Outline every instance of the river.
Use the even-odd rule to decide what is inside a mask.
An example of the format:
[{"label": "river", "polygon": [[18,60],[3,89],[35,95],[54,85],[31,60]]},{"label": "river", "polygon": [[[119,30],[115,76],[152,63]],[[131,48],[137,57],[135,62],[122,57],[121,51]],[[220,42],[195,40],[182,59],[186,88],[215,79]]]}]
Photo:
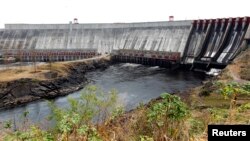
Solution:
[{"label": "river", "polygon": [[[97,70],[90,72],[86,73],[86,77],[90,80],[90,84],[96,85],[100,87],[105,91],[107,91],[113,88],[118,91],[118,99],[120,103],[125,106],[126,110],[129,110],[139,105],[139,103],[145,103],[151,100],[151,99],[159,97],[161,93],[166,92],[171,93],[186,90],[186,89],[200,85],[203,80],[205,79],[205,75],[200,73],[189,71],[172,71],[167,69],[156,67],[151,67],[135,64],[125,63],[121,63],[110,66],[104,70]],[[21,106],[9,109],[1,110],[0,113],[0,122],[8,120],[14,120],[18,122],[22,120],[21,116],[25,111],[29,111],[28,118],[33,122],[42,122],[43,124],[47,124],[46,118],[51,112],[47,101],[43,100],[32,102]],[[59,97],[54,100],[56,105],[65,108],[69,106],[67,101],[68,97],[77,98],[79,97],[81,92],[79,91],[63,97]]]}]

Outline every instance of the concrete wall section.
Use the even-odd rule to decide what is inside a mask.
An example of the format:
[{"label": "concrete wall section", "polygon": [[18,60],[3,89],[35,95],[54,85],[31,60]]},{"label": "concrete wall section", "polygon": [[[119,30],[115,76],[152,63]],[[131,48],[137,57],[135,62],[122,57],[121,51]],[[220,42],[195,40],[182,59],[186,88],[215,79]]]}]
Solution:
[{"label": "concrete wall section", "polygon": [[244,38],[248,38],[249,26],[250,18],[246,17],[238,17],[236,18],[222,19],[200,20],[194,21],[193,24],[194,29],[191,32],[190,36],[190,40],[187,44],[187,49],[185,57],[185,63],[193,64],[193,63],[197,62],[199,63],[210,64],[211,62],[221,64],[226,64],[234,59],[236,54],[241,50],[242,50],[241,45]]},{"label": "concrete wall section", "polygon": [[175,21],[167,22],[169,21],[157,22],[149,22],[131,23],[112,23],[94,24],[5,24],[5,29],[70,29],[72,26],[72,29],[95,29],[114,28],[134,28],[153,27],[162,27],[187,26],[191,25],[191,22],[193,21],[187,20],[185,21]]},{"label": "concrete wall section", "polygon": [[250,27],[249,25],[247,31],[245,35],[245,39],[246,39],[250,40]]},{"label": "concrete wall section", "polygon": [[148,23],[114,24],[95,24],[91,25],[87,24],[80,24],[72,25],[72,27],[78,27],[76,28],[69,28],[70,25],[9,25],[4,31],[0,31],[0,49],[66,49],[70,50],[79,49],[89,49],[87,48],[97,49],[98,53],[103,53],[110,52],[114,49],[123,49],[146,50],[158,51],[179,52],[183,53],[186,42],[189,33],[190,25],[191,27],[190,21],[178,21],[174,22],[160,22]]},{"label": "concrete wall section", "polygon": [[[63,50],[67,52],[74,50],[95,50],[97,54],[111,53],[112,51],[121,49],[126,50],[131,50],[136,52],[140,51],[167,52],[171,53],[176,52],[180,53],[180,57],[182,58],[182,63],[187,64],[191,64],[192,68],[199,67],[209,68],[214,66],[226,64],[234,59],[235,57],[242,49],[241,45],[243,40],[246,39],[249,45],[250,33],[250,29],[249,25],[250,21],[250,17],[238,17],[236,18],[187,21],[152,22],[138,23],[123,23],[101,24],[6,24],[4,30],[0,30],[0,53],[3,53],[9,50],[18,52],[26,50],[37,50],[46,52],[47,51]],[[63,56],[64,60],[71,60],[74,56]],[[42,60],[47,56],[42,56]],[[59,56],[53,56],[58,59]],[[75,57],[80,58],[81,56]]]}]

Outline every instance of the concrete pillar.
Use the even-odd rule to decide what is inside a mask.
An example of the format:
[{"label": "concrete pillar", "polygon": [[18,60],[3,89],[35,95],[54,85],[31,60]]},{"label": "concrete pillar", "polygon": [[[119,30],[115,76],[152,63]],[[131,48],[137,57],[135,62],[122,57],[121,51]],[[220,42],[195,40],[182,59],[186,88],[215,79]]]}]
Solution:
[{"label": "concrete pillar", "polygon": [[[234,38],[233,40],[232,47],[228,48],[226,48],[221,52],[224,53],[222,52],[227,52],[222,60],[222,62],[227,63],[229,60],[230,55],[233,53],[234,48],[238,47],[237,44],[237,40]],[[240,18],[236,18],[234,26],[233,31],[235,35],[240,34],[238,30],[238,28],[241,23],[240,22]]]},{"label": "concrete pillar", "polygon": [[196,22],[197,21],[193,21],[191,26],[190,29],[189,33],[185,46],[182,58],[182,62],[185,63],[187,63],[185,61],[186,59],[189,46],[191,39],[193,33],[195,28],[194,29]]},{"label": "concrete pillar", "polygon": [[228,21],[227,26],[222,38],[222,41],[218,49],[218,50],[212,59],[212,61],[217,61],[217,60],[219,57],[222,51],[224,50],[226,42],[226,39],[229,33],[231,26],[232,28],[232,23],[233,19],[231,17]]},{"label": "concrete pillar", "polygon": [[213,20],[212,19],[210,20],[209,21],[205,36],[203,40],[204,41],[202,41],[200,46],[201,50],[199,54],[195,59],[195,60],[199,60],[203,57],[206,52],[207,47],[204,46],[206,45],[211,34],[211,29],[213,24]]},{"label": "concrete pillar", "polygon": [[248,28],[245,35],[244,39],[250,40],[250,18],[248,18],[246,24],[248,27]]},{"label": "concrete pillar", "polygon": [[240,37],[238,38],[240,38],[236,46],[238,46],[238,47],[230,57],[229,59],[232,60],[243,50],[247,47],[245,46],[247,46],[245,41],[243,40],[245,39],[247,34],[250,34],[248,33],[247,33],[250,27],[249,24],[250,21],[247,20],[250,20],[250,19],[247,18],[249,17],[244,17],[242,20],[242,25],[240,33]]}]

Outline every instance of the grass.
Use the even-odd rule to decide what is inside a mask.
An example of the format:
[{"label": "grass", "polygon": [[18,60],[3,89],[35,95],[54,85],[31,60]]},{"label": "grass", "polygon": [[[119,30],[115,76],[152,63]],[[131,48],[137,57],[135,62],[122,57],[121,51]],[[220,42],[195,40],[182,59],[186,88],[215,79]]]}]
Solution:
[{"label": "grass", "polygon": [[250,65],[249,61],[246,65],[242,66],[241,67],[240,74],[240,78],[243,79],[250,81],[250,68],[249,70],[250,66]]},{"label": "grass", "polygon": [[[250,113],[250,103],[249,105],[250,95],[239,95],[237,99],[237,104],[235,109],[231,110],[230,105],[231,100],[226,98],[222,95],[217,93],[218,87],[214,86],[214,84],[208,86],[203,86],[198,87],[186,92],[188,92],[190,97],[183,97],[183,101],[187,104],[190,110],[191,116],[180,125],[182,126],[175,126],[177,129],[182,131],[183,139],[173,139],[176,140],[207,140],[207,124],[250,124],[250,119],[249,121]],[[106,128],[114,131],[117,137],[116,139],[124,141],[127,139],[132,140],[140,140],[139,138],[144,136],[149,137],[153,137],[155,133],[154,131],[155,129],[148,126],[147,119],[147,112],[149,108],[153,105],[158,103],[162,103],[162,99],[152,101],[148,104],[131,111],[122,116],[117,118],[111,123]],[[203,91],[206,91],[210,94],[204,95],[199,94]],[[160,138],[156,139],[157,140],[161,140]]]},{"label": "grass", "polygon": [[47,77],[47,74],[50,72],[56,73],[57,75],[57,77],[63,77],[68,75],[70,68],[74,66],[74,63],[80,63],[78,62],[86,63],[86,64],[90,62],[94,59],[107,59],[109,58],[105,56],[101,56],[101,57],[85,59],[85,60],[70,61],[60,62],[54,62],[50,64],[48,63],[44,64],[40,64],[36,65],[36,72],[34,66],[35,65],[27,66],[21,66],[23,67],[18,66],[14,68],[9,68],[1,70],[0,71],[0,82],[5,82],[17,80],[23,78],[29,78],[39,80],[48,80],[52,78]]},{"label": "grass", "polygon": [[[186,140],[199,140],[203,141],[207,140],[207,124],[250,124],[250,103],[249,105],[250,95],[239,95],[236,107],[233,111],[233,117],[231,117],[232,110],[230,110],[230,100],[225,98],[221,95],[216,92],[215,86],[211,85],[204,87],[198,87],[188,91],[191,97],[183,99],[188,106],[190,111],[190,115],[186,117],[183,121],[174,123],[172,120],[164,120],[165,127],[176,127],[174,128],[168,128],[165,130],[156,126],[152,126],[148,119],[148,113],[151,109],[157,105],[164,103],[163,98],[154,100],[145,105],[142,105],[137,108],[126,113],[122,114],[117,117],[97,125],[91,124],[96,130],[99,137],[103,140],[118,140],[122,141],[133,140],[137,141],[146,140],[171,140],[183,141]],[[69,134],[69,140],[80,139],[80,136],[74,136],[74,134]],[[205,91],[209,91],[209,95],[200,95],[200,92],[205,89]],[[58,135],[54,138],[60,139],[63,134],[52,132]],[[161,135],[163,135],[162,138],[158,138],[157,132],[162,130]],[[77,103],[73,102],[72,104],[74,105]],[[46,133],[50,133],[50,131],[46,131]],[[82,109],[82,106],[79,108]],[[70,118],[74,118],[73,116]]]},{"label": "grass", "polygon": [[240,54],[238,57],[238,58],[235,59],[233,64],[231,65],[229,65],[228,69],[230,69],[235,75],[231,75],[234,76],[236,75],[238,77],[238,80],[242,79],[240,80],[250,81],[250,64],[249,60],[250,56],[250,48]]},{"label": "grass", "polygon": [[[250,99],[250,95],[241,95],[237,96],[237,103],[233,109],[231,107],[231,99],[227,99],[222,95],[218,93],[219,87],[213,82],[218,81],[225,83],[233,81],[242,84],[250,81],[242,77],[242,70],[248,72],[250,69],[247,65],[249,56],[243,57],[250,53],[249,50],[244,53],[225,69],[219,77],[210,80],[202,86],[187,91],[185,95],[190,95],[186,97],[181,98],[188,106],[190,111],[190,115],[186,117],[184,121],[173,124],[173,122],[165,119],[163,125],[167,125],[164,127],[173,127],[170,125],[174,125],[175,129],[169,128],[162,130],[164,128],[157,128],[157,126],[150,126],[148,119],[148,111],[155,105],[159,105],[163,104],[163,99],[152,100],[151,102],[119,116],[102,124],[98,125],[97,131],[102,140],[118,140],[122,141],[133,140],[137,141],[148,140],[152,140],[153,138],[160,141],[167,140],[171,140],[171,139],[180,141],[185,140],[195,141],[196,140],[203,141],[207,140],[207,124],[250,124],[250,107],[249,103]],[[70,64],[58,63],[52,64],[51,70],[55,71],[62,75],[66,75]],[[50,66],[47,65],[43,66],[39,66],[38,69],[42,72],[50,69]],[[22,74],[26,71],[21,72],[15,72],[17,75]],[[156,134],[160,134],[164,136],[157,138]],[[180,133],[177,135],[184,138],[176,138],[177,132]],[[70,135],[69,139],[74,139]],[[162,133],[158,133],[161,129]]]},{"label": "grass", "polygon": [[[48,69],[46,69],[46,65],[42,65],[41,67],[40,65],[35,73],[34,70],[32,67],[23,67],[22,70],[17,69],[13,69],[1,70],[0,73],[0,80],[1,82],[5,82],[17,80],[23,78],[28,78],[40,80],[45,80],[49,79],[44,75],[49,72],[51,71]],[[61,76],[64,76],[66,73],[66,71],[62,71],[61,66],[54,70]]]}]

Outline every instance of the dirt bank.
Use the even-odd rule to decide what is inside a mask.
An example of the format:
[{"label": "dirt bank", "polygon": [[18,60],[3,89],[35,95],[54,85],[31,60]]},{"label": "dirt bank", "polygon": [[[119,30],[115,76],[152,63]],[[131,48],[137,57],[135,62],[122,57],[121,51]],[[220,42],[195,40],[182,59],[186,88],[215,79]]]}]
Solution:
[{"label": "dirt bank", "polygon": [[[101,68],[106,68],[109,64],[109,60],[105,59],[97,59],[95,60],[81,61],[64,63],[55,65],[52,64],[52,68],[49,72],[48,70],[44,71],[44,67],[50,67],[48,66],[39,66],[41,70],[38,69],[35,75],[35,78],[25,77],[9,81],[4,81],[0,82],[0,109],[12,107],[29,102],[40,99],[49,99],[68,94],[83,88],[88,81],[84,74],[88,71],[90,71]],[[12,69],[8,71],[13,71]]]},{"label": "dirt bank", "polygon": [[[224,96],[217,93],[218,87],[216,87],[215,82],[221,82],[225,83],[236,82],[242,84],[250,83],[250,72],[249,74],[250,69],[249,64],[250,48],[241,53],[237,58],[224,69],[220,75],[212,78],[208,80],[201,86],[196,87],[180,93],[174,94],[181,97],[182,101],[186,103],[189,108],[190,112],[190,117],[182,124],[181,128],[175,128],[179,131],[183,131],[183,139],[185,134],[188,140],[199,140],[203,141],[207,140],[207,124],[250,124],[250,108],[244,105],[249,104],[250,99],[250,95],[239,95],[237,98],[237,106],[236,111],[230,110],[230,104],[231,100],[230,98],[226,99]],[[153,130],[151,126],[147,126],[149,125],[147,114],[148,109],[155,103],[162,103],[162,98],[158,98],[152,100],[148,103],[119,116],[107,124],[103,125],[105,130],[111,132],[107,138],[115,138],[115,140],[139,140],[139,137],[152,137],[158,129]],[[234,111],[234,116],[230,115]],[[241,111],[242,107],[246,108]]]}]

